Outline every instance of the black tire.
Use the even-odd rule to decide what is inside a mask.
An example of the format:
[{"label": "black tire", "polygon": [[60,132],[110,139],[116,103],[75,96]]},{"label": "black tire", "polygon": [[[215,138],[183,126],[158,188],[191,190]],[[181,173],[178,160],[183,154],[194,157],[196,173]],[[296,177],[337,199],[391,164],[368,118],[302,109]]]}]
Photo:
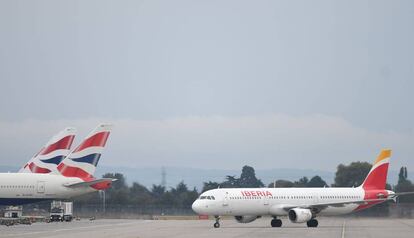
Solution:
[{"label": "black tire", "polygon": [[271,226],[274,227],[281,227],[282,225],[282,221],[279,219],[272,219],[271,222]]},{"label": "black tire", "polygon": [[214,228],[219,228],[220,227],[220,223],[219,222],[215,222],[214,224]]},{"label": "black tire", "polygon": [[307,224],[308,227],[317,227],[318,225],[318,221],[316,219],[312,219],[308,221]]}]

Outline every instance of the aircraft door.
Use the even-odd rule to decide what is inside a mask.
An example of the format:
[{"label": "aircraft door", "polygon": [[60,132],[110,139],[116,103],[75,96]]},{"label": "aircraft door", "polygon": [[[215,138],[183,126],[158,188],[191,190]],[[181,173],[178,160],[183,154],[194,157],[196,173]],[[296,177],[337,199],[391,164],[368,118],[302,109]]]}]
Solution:
[{"label": "aircraft door", "polygon": [[45,193],[45,182],[43,181],[38,181],[37,184],[37,193]]},{"label": "aircraft door", "polygon": [[267,196],[263,196],[263,204],[266,206],[270,205],[269,204],[269,195],[265,195]]},{"label": "aircraft door", "polygon": [[318,193],[313,193],[313,200],[314,204],[317,204],[319,201]]},{"label": "aircraft door", "polygon": [[225,192],[223,198],[223,202],[222,204],[224,212],[226,215],[230,215],[232,214],[232,210],[233,204],[229,204],[229,193],[227,192]]},{"label": "aircraft door", "polygon": [[228,206],[228,192],[225,192],[224,196],[223,197],[223,206]]}]

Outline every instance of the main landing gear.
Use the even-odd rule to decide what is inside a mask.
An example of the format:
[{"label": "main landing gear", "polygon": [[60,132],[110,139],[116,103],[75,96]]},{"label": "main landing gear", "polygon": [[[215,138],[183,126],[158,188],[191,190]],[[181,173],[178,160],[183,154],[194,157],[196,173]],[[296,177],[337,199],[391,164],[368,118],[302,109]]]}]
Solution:
[{"label": "main landing gear", "polygon": [[282,225],[282,221],[279,219],[278,219],[274,216],[272,220],[271,221],[271,226],[274,227],[281,227]]},{"label": "main landing gear", "polygon": [[318,221],[317,220],[312,218],[312,219],[307,222],[307,226],[310,227],[317,227],[318,225]]},{"label": "main landing gear", "polygon": [[215,216],[215,221],[216,221],[213,226],[215,227],[213,228],[219,228],[220,226],[220,222],[219,224],[220,218],[219,216]]}]

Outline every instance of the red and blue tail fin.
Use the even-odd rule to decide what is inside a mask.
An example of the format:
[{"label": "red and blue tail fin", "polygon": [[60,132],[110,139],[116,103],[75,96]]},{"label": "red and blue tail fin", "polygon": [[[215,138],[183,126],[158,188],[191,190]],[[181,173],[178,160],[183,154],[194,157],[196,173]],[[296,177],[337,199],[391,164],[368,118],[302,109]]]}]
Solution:
[{"label": "red and blue tail fin", "polygon": [[77,148],[72,151],[58,166],[58,170],[63,176],[70,177],[77,177],[86,180],[93,177],[95,171],[101,155],[111,131],[113,125],[104,124],[100,124],[85,138]]},{"label": "red and blue tail fin", "polygon": [[384,190],[386,186],[387,175],[388,171],[389,164],[389,160],[391,156],[391,150],[387,149],[385,149],[381,151],[381,152],[374,163],[370,171],[361,186],[366,190]]},{"label": "red and blue tail fin", "polygon": [[19,171],[21,173],[57,173],[57,165],[67,156],[70,151],[70,149],[76,135],[76,129],[69,127],[61,131],[57,134],[52,137],[39,152],[30,159]]}]

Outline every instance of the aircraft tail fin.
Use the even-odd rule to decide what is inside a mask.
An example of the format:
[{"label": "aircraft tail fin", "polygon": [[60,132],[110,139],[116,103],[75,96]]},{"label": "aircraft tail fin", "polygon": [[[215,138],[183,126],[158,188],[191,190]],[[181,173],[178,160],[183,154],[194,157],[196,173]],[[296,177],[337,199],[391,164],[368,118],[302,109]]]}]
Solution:
[{"label": "aircraft tail fin", "polygon": [[391,156],[391,150],[387,149],[383,149],[375,161],[372,167],[364,181],[361,186],[366,190],[374,190],[379,189],[377,190],[385,189],[389,164],[389,160]]},{"label": "aircraft tail fin", "polygon": [[100,124],[82,141],[80,145],[73,150],[58,166],[58,170],[63,176],[70,177],[78,177],[84,179],[93,177],[95,171],[101,155],[106,143],[112,129],[112,125],[106,124]]},{"label": "aircraft tail fin", "polygon": [[67,127],[54,136],[42,147],[40,151],[31,158],[18,172],[21,173],[57,173],[57,166],[64,158],[70,151],[73,142],[76,135],[76,129],[71,127]]}]

